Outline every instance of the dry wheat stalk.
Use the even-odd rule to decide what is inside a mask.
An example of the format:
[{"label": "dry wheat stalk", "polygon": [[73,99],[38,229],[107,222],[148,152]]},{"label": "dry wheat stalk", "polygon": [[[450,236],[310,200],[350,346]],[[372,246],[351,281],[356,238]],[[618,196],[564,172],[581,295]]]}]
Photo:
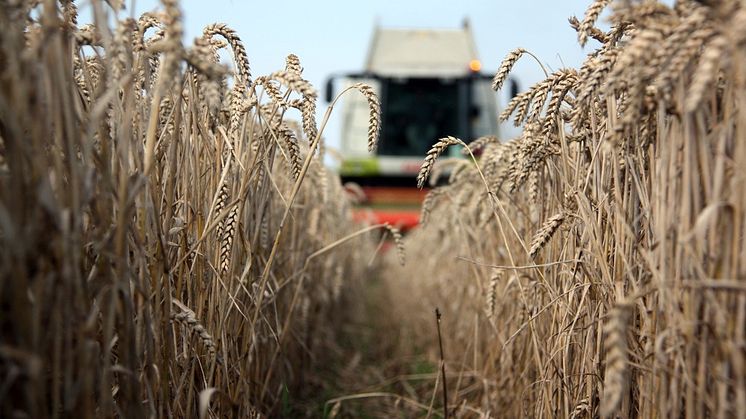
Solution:
[{"label": "dry wheat stalk", "polygon": [[380,134],[381,114],[380,102],[372,87],[364,83],[358,83],[351,86],[351,88],[358,90],[367,100],[369,107],[369,117],[368,140],[368,148],[369,152],[373,152],[376,150]]},{"label": "dry wheat stalk", "polygon": [[[77,46],[79,47],[87,45],[94,46],[100,46],[102,43],[101,39],[101,35],[93,24],[86,24],[77,30],[74,35]],[[138,51],[135,49],[136,53]]]},{"label": "dry wheat stalk", "polygon": [[585,46],[588,37],[593,31],[596,22],[601,13],[612,0],[594,0],[592,4],[586,9],[585,15],[583,21],[579,24],[578,31],[578,41],[581,46]]},{"label": "dry wheat stalk", "polygon": [[300,60],[298,56],[294,54],[289,54],[286,58],[286,71],[295,73],[300,76],[302,75],[303,69],[301,65]]},{"label": "dry wheat stalk", "polygon": [[77,27],[78,10],[76,4],[71,0],[60,0],[62,8],[63,21],[68,28],[73,29]]},{"label": "dry wheat stalk", "polygon": [[174,81],[179,70],[178,65],[183,54],[182,52],[183,48],[181,41],[183,34],[182,15],[177,0],[161,0],[164,7],[164,39],[160,42],[161,46],[157,49],[164,52],[165,57],[161,63],[159,70],[158,84],[155,89],[161,89],[163,94],[171,85]]},{"label": "dry wheat stalk", "polygon": [[[603,44],[607,43],[609,40],[609,36],[604,32],[597,28],[598,27],[593,26],[587,34],[589,36],[595,39]],[[571,16],[568,20],[570,25],[576,32],[580,33],[580,27],[581,23],[576,16]]]},{"label": "dry wheat stalk", "polygon": [[650,51],[664,39],[664,34],[658,29],[639,29],[617,58],[613,68],[608,74],[606,91],[609,95],[615,90],[619,89],[624,86],[633,91],[642,88],[637,84],[642,81],[639,77],[643,74],[640,70],[634,71],[629,71],[630,68],[637,66],[643,66],[651,56]]},{"label": "dry wheat stalk", "polygon": [[513,98],[511,100],[506,107],[499,116],[499,121],[504,121],[508,120],[513,113],[520,107],[527,108],[526,102],[530,100],[534,93],[531,90],[520,93]]},{"label": "dry wheat stalk", "polygon": [[534,236],[530,244],[529,257],[533,260],[540,250],[546,245],[557,230],[561,226],[565,219],[566,215],[563,210],[549,218],[544,223]]},{"label": "dry wheat stalk", "polygon": [[668,6],[659,2],[646,1],[635,4],[627,5],[617,10],[614,16],[614,20],[618,21],[622,20],[626,20],[639,27],[643,27],[650,28],[654,26],[664,26],[668,25],[675,19],[675,15],[672,9]]},{"label": "dry wheat stalk", "polygon": [[303,161],[297,139],[293,130],[284,123],[278,127],[278,131],[280,138],[286,146],[291,173],[293,179],[298,179],[302,169]]},{"label": "dry wheat stalk", "polygon": [[503,273],[501,270],[496,270],[490,278],[487,288],[485,310],[489,319],[492,319],[495,313],[496,304],[497,298],[497,287],[499,283],[502,279]]},{"label": "dry wheat stalk", "polygon": [[515,152],[508,155],[510,159],[506,171],[506,173],[511,182],[510,192],[513,193],[520,184],[519,179],[525,179],[528,175],[530,171],[534,169],[534,164],[537,163],[536,154],[540,153],[545,144],[546,139],[540,135],[535,124],[531,123],[525,126],[521,138],[511,147],[515,147]]},{"label": "dry wheat stalk", "polygon": [[670,96],[676,82],[686,67],[692,63],[701,52],[702,47],[715,33],[713,29],[709,27],[701,27],[690,32],[683,45],[675,52],[666,68],[661,73],[653,85],[667,96],[667,100],[671,100]]},{"label": "dry wheat stalk", "polygon": [[439,155],[449,147],[450,145],[463,144],[461,140],[451,136],[439,139],[429,150],[417,176],[417,184],[420,189],[423,187]]},{"label": "dry wheat stalk", "polygon": [[[269,79],[265,77],[260,76],[255,79],[255,84],[261,86],[271,99],[272,103],[283,108],[287,108],[288,104],[285,99],[285,94],[280,90],[278,82],[274,80]],[[268,113],[273,114],[273,111]]]},{"label": "dry wheat stalk", "polygon": [[542,127],[541,134],[548,137],[554,135],[555,131],[559,126],[559,118],[561,118],[561,114],[560,109],[562,105],[563,101],[568,103],[572,108],[576,104],[570,100],[567,95],[577,86],[578,82],[576,78],[562,80],[556,84],[552,92],[552,97],[547,105],[545,118]]},{"label": "dry wheat stalk", "polygon": [[198,321],[194,312],[181,304],[181,312],[177,313],[171,313],[171,318],[172,320],[185,326],[189,332],[198,336],[202,344],[208,351],[212,358],[216,353],[216,345],[211,335],[207,331],[205,327]]},{"label": "dry wheat stalk", "polygon": [[[672,232],[689,230],[714,189],[743,206],[742,200],[725,191],[727,167],[743,154],[725,150],[742,139],[732,131],[740,117],[741,100],[734,89],[743,89],[743,76],[734,64],[743,57],[728,26],[742,5],[738,2],[676,2],[675,14],[659,2],[616,2],[612,13],[613,29],[604,35],[591,24],[583,32],[603,42],[588,58],[575,81],[560,82],[542,91],[527,93],[513,101],[507,113],[530,114],[521,141],[485,147],[479,163],[492,190],[498,192],[507,172],[516,185],[527,175],[528,187],[500,197],[501,210],[484,224],[480,199],[475,199],[473,180],[464,175],[424,200],[425,228],[410,233],[409,260],[418,268],[396,272],[417,273],[411,288],[394,288],[392,295],[401,305],[414,305],[418,310],[437,302],[460,314],[479,310],[482,320],[489,320],[485,302],[491,273],[480,265],[515,267],[521,263],[514,250],[523,248],[536,262],[523,265],[497,298],[501,326],[476,336],[474,320],[454,320],[449,340],[460,350],[479,346],[481,379],[505,378],[467,398],[469,406],[484,413],[499,408],[504,416],[558,417],[692,416],[729,416],[745,403],[733,399],[723,402],[713,384],[744,395],[745,381],[732,372],[730,363],[715,348],[725,349],[734,339],[732,326],[740,327],[745,321],[716,320],[720,305],[735,309],[733,294],[703,298],[701,293],[686,290],[671,292],[669,282],[682,273],[697,290],[710,280],[719,285],[724,264],[714,268],[701,251],[709,245],[718,256],[724,247],[742,248],[728,238],[701,237],[696,245],[666,238]],[[613,309],[607,318],[602,316],[603,308],[625,300],[633,290],[639,291],[639,318],[620,321],[626,308]],[[426,262],[468,253],[475,263],[465,268],[439,263],[429,269]],[[482,296],[466,285],[448,279],[466,272],[479,278],[475,283],[484,285]],[[716,337],[690,324],[720,325],[723,334]],[[567,386],[554,376],[583,377]],[[730,228],[730,217],[707,228]],[[607,322],[605,339],[599,336],[598,321]],[[606,353],[605,374],[596,374]],[[717,45],[722,35],[730,40],[728,46]],[[740,319],[746,319],[746,306],[740,304]],[[437,217],[425,215],[436,204]],[[594,3],[599,11],[611,1]],[[710,370],[728,370],[727,378]],[[729,262],[738,265],[738,257],[727,256]],[[574,228],[561,228],[577,218]],[[526,232],[537,232],[524,243]],[[425,323],[415,320],[412,329]],[[563,201],[560,208],[549,203]]]},{"label": "dry wheat stalk", "polygon": [[502,146],[500,150],[496,150],[492,158],[487,161],[485,175],[490,180],[490,189],[494,191],[499,191],[507,180],[512,176],[513,170],[519,166],[520,162],[520,151],[521,139],[517,138],[507,142]]},{"label": "dry wheat stalk", "polygon": [[367,198],[366,194],[362,187],[358,184],[354,182],[346,182],[343,186],[345,191],[350,198],[353,203],[357,204],[365,202]]},{"label": "dry wheat stalk", "polygon": [[663,70],[668,63],[685,44],[688,37],[698,28],[705,26],[707,23],[707,13],[705,7],[696,7],[683,17],[679,19],[672,29],[669,35],[659,49],[655,51],[655,57],[654,61],[661,67],[660,70]]},{"label": "dry wheat stalk", "polygon": [[[509,192],[513,193],[527,181],[532,173],[535,173],[541,170],[547,158],[551,155],[558,154],[558,146],[547,141],[546,139],[536,136],[536,141],[532,143],[532,148],[523,155],[517,162],[518,163],[517,170],[511,171],[510,176],[511,183]],[[516,169],[516,166],[511,167]],[[535,186],[538,188],[538,184]]]},{"label": "dry wheat stalk", "polygon": [[535,120],[539,118],[545,104],[546,100],[549,95],[555,88],[559,84],[567,81],[571,82],[577,78],[577,72],[573,69],[561,69],[552,74],[543,81],[539,83],[534,92],[534,97],[531,101],[533,105],[530,112],[528,115],[528,120]]},{"label": "dry wheat stalk", "polygon": [[[312,371],[295,354],[326,358],[328,329],[323,319],[344,314],[329,296],[343,297],[367,272],[362,261],[374,248],[373,238],[360,233],[349,213],[349,206],[332,173],[325,173],[316,156],[310,156],[310,177],[323,176],[315,182],[297,182],[298,163],[288,171],[278,151],[297,156],[298,142],[279,139],[276,125],[286,130],[287,122],[270,107],[257,108],[256,87],[240,80],[249,66],[238,51],[236,75],[217,70],[217,50],[229,44],[216,34],[227,31],[216,24],[188,50],[182,44],[180,12],[173,0],[165,1],[166,12],[143,16],[138,23],[111,12],[106,2],[91,2],[99,27],[76,28],[75,4],[68,0],[43,2],[15,0],[0,4],[0,73],[2,95],[0,139],[0,207],[5,208],[0,235],[3,250],[17,233],[6,225],[28,225],[17,245],[20,253],[0,252],[0,315],[3,364],[30,378],[5,385],[0,395],[0,416],[48,417],[53,415],[91,417],[196,416],[197,394],[203,415],[249,417],[277,415],[277,382],[293,387]],[[276,249],[282,261],[267,271],[270,304],[260,305],[245,284],[254,283],[272,248],[259,246],[260,227],[270,239],[279,228],[279,214],[288,209],[291,218]],[[305,260],[315,251],[309,244],[351,235],[357,238],[354,246],[340,246],[304,271],[313,281],[298,280]],[[76,304],[63,304],[46,294],[9,304],[8,283],[23,295],[38,272],[37,284],[54,288],[59,296],[75,296]],[[314,103],[309,97],[297,99],[284,83],[279,90],[305,112],[304,129],[313,123]],[[205,393],[245,392],[251,382],[250,396],[230,401],[204,403]],[[38,262],[33,272],[25,270],[10,282],[11,266],[27,266],[21,252]],[[50,335],[26,340],[23,330],[38,330],[50,326]],[[307,213],[315,214],[318,237],[308,236]],[[302,343],[293,338],[298,330],[320,331]],[[289,205],[286,200],[297,183],[300,199]],[[294,284],[306,282],[298,289],[302,302],[294,304]],[[258,306],[258,316],[249,320],[245,308]],[[34,373],[24,359],[46,366]],[[112,284],[110,298],[100,292],[104,283]],[[241,194],[241,202],[230,200],[233,192]],[[231,368],[216,367],[222,357]],[[89,338],[77,339],[82,329]]]},{"label": "dry wheat stalk", "polygon": [[469,150],[471,153],[475,153],[485,148],[488,144],[499,143],[500,141],[498,137],[494,135],[486,135],[478,138],[468,143],[468,147],[461,151],[463,155],[469,155]]},{"label": "dry wheat stalk", "polygon": [[496,91],[501,89],[510,72],[515,64],[526,51],[525,49],[521,48],[516,48],[516,49],[508,53],[502,62],[499,69],[493,79],[492,84],[492,89]]},{"label": "dry wheat stalk", "polygon": [[215,23],[207,26],[203,30],[203,37],[210,39],[218,35],[223,37],[229,44],[233,52],[233,56],[237,69],[237,80],[236,84],[248,88],[252,83],[248,56],[245,48],[240,38],[234,30],[224,23]]},{"label": "dry wheat stalk", "polygon": [[494,179],[502,168],[503,156],[506,150],[512,147],[516,141],[513,139],[502,143],[491,143],[486,145],[483,150],[480,159],[480,166],[481,166],[486,179],[490,180]]},{"label": "dry wheat stalk", "polygon": [[540,204],[541,202],[539,199],[541,187],[541,176],[540,169],[530,171],[528,176],[529,190],[529,202],[536,204]]},{"label": "dry wheat stalk", "polygon": [[529,112],[530,106],[538,90],[547,85],[543,82],[540,82],[531,89],[524,93],[528,93],[524,98],[525,100],[521,101],[516,108],[515,115],[513,119],[513,125],[517,127],[521,125],[525,120],[526,122]]},{"label": "dry wheat stalk", "polygon": [[439,187],[433,189],[429,191],[423,200],[421,207],[420,220],[420,225],[426,225],[428,222],[431,213],[439,199],[447,190],[443,187]]},{"label": "dry wheat stalk", "polygon": [[617,47],[605,50],[595,58],[590,59],[585,67],[587,73],[581,76],[579,83],[580,89],[577,97],[577,101],[581,106],[585,106],[587,101],[597,92],[610,71],[614,67],[620,50]]},{"label": "dry wheat stalk", "polygon": [[627,369],[628,357],[627,333],[628,325],[633,308],[631,302],[618,302],[609,313],[608,319],[604,326],[604,346],[606,362],[604,381],[604,389],[599,411],[600,416],[604,418],[612,417],[619,409],[628,384],[628,373]]},{"label": "dry wheat stalk", "polygon": [[200,101],[205,103],[210,114],[215,115],[219,109],[221,102],[221,94],[219,81],[225,73],[225,69],[218,64],[216,55],[212,45],[208,41],[203,38],[196,38],[194,42],[194,47],[187,52],[186,60],[192,67],[192,73],[199,97]]},{"label": "dry wheat stalk", "polygon": [[580,400],[573,410],[571,414],[570,419],[581,419],[585,417],[591,417],[590,404],[587,398],[583,398],[585,399]]},{"label": "dry wheat stalk", "polygon": [[316,91],[307,80],[303,79],[299,74],[282,70],[271,73],[270,75],[265,78],[268,80],[275,80],[290,89],[299,93],[306,98],[311,98],[315,99],[317,95]]},{"label": "dry wheat stalk", "polygon": [[692,81],[689,87],[689,92],[684,105],[685,111],[692,112],[698,108],[708,91],[712,91],[713,85],[717,79],[719,70],[726,71],[730,64],[730,51],[731,39],[724,36],[715,36],[705,47],[701,57],[692,77]]},{"label": "dry wheat stalk", "polygon": [[185,51],[184,60],[194,69],[216,84],[227,72],[227,68],[219,63],[215,48],[218,41],[214,40],[208,40],[204,38],[196,38],[194,41],[194,47]]},{"label": "dry wheat stalk", "polygon": [[133,41],[133,50],[136,52],[141,52],[145,50],[145,42],[144,37],[147,30],[154,27],[163,28],[163,23],[159,16],[149,13],[144,13],[138,19],[136,32]]},{"label": "dry wheat stalk", "polygon": [[399,264],[403,267],[406,263],[405,254],[405,246],[403,242],[403,238],[401,233],[398,228],[393,226],[388,223],[385,223],[384,226],[390,233],[395,243]]},{"label": "dry wheat stalk", "polygon": [[473,177],[476,179],[477,172],[474,168],[472,161],[459,158],[457,163],[452,169],[448,179],[448,183],[454,183],[458,181],[463,178],[469,177]]},{"label": "dry wheat stalk", "polygon": [[449,158],[444,158],[437,161],[434,165],[429,177],[429,186],[435,186],[439,182],[442,175],[447,172],[450,172],[449,179],[453,174],[453,173],[461,170],[469,165],[469,161],[458,157],[453,157]]},{"label": "dry wheat stalk", "polygon": [[[301,109],[303,131],[308,141],[312,141],[317,137],[318,133],[316,118],[316,99],[308,98],[304,98],[300,105],[300,111]],[[323,156],[324,153],[320,149],[319,154]],[[320,142],[320,148],[324,143]]]},{"label": "dry wheat stalk", "polygon": [[230,258],[233,246],[233,241],[236,233],[239,205],[234,205],[231,209],[228,215],[222,224],[223,224],[221,240],[220,255],[220,260],[219,264],[221,276],[224,276],[230,269],[231,258]]}]

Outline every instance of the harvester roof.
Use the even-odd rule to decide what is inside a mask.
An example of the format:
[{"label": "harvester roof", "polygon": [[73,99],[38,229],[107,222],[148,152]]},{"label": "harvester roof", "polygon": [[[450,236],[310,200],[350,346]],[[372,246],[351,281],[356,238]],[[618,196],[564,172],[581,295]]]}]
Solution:
[{"label": "harvester roof", "polygon": [[469,25],[465,23],[461,29],[406,29],[376,28],[369,51],[366,66],[367,71],[374,74],[391,77],[461,77],[467,75],[471,71],[469,67],[471,62],[478,59],[475,45]]}]

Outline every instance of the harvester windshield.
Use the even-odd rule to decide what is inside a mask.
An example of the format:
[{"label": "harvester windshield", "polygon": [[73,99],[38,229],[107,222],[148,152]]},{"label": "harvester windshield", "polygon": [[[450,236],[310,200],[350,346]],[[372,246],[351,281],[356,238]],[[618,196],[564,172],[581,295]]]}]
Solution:
[{"label": "harvester windshield", "polygon": [[389,79],[384,84],[386,102],[381,106],[385,110],[382,115],[382,131],[378,151],[378,155],[405,156],[424,156],[436,138],[444,133],[455,133],[459,131],[459,123],[457,111],[459,95],[458,86],[453,80],[444,80],[429,78],[419,79]]}]

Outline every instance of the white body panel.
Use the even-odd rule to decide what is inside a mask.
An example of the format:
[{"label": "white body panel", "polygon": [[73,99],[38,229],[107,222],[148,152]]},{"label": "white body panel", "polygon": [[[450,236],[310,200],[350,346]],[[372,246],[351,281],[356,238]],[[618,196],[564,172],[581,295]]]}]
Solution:
[{"label": "white body panel", "polygon": [[463,29],[445,29],[441,30],[421,29],[417,30],[407,29],[376,29],[370,49],[366,66],[367,71],[376,74],[389,77],[463,77],[470,73],[469,62],[477,59],[477,54],[470,29],[467,24]]}]

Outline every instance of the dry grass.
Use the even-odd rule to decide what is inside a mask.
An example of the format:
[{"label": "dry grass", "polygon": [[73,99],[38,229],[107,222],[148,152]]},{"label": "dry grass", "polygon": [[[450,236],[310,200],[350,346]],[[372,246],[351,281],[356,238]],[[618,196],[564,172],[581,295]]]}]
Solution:
[{"label": "dry grass", "polygon": [[[175,1],[163,1],[163,12],[109,23],[109,2],[91,1],[97,24],[78,29],[75,5],[68,1],[16,1],[0,5],[0,222],[0,378],[0,417],[257,417],[320,413],[296,409],[292,401],[320,392],[321,385],[308,378],[325,362],[338,330],[335,318],[347,312],[346,294],[367,276],[375,241],[366,230],[350,221],[350,204],[337,178],[328,174],[317,155],[323,129],[317,129],[315,90],[303,77],[299,58],[290,54],[286,69],[252,80],[247,54],[236,32],[222,23],[208,26],[191,48],[182,45],[181,13]],[[230,46],[235,72],[218,63],[217,51]],[[357,86],[376,107],[378,99],[366,85]],[[375,146],[379,126],[373,115],[371,147]]]},{"label": "dry grass", "polygon": [[[596,44],[579,70],[560,70],[516,97],[502,116],[506,120],[515,114],[525,130],[519,138],[500,144],[476,142],[472,148],[483,150],[477,166],[467,164],[454,181],[429,193],[423,211],[428,223],[407,237],[409,266],[402,269],[392,267],[387,279],[392,316],[403,320],[398,333],[410,346],[399,348],[401,357],[423,347],[431,363],[438,363],[431,313],[434,307],[441,307],[448,366],[449,404],[456,417],[739,417],[746,409],[746,296],[745,197],[746,138],[744,50],[746,7],[739,1],[705,2],[679,1],[672,8],[654,2],[594,1],[583,20],[570,19],[581,43]],[[498,88],[522,50],[510,52],[495,78]],[[603,33],[594,23],[610,3],[612,31]],[[419,181],[423,184],[440,148],[438,143],[426,157]],[[422,392],[416,399],[426,404],[432,393]]]}]

